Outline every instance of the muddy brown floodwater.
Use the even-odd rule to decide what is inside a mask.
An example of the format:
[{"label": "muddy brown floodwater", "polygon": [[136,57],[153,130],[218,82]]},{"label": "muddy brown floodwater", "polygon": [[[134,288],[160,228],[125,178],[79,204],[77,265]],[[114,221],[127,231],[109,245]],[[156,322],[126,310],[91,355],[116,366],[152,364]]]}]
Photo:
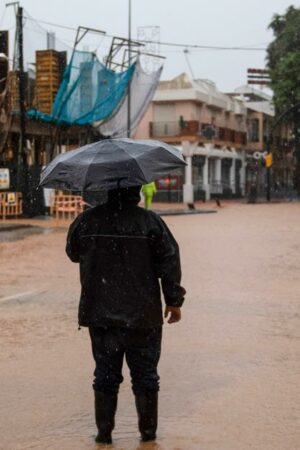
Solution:
[{"label": "muddy brown floodwater", "polygon": [[[183,284],[189,292],[183,310],[183,319],[179,324],[165,325],[162,357],[160,363],[161,385],[158,438],[157,444],[139,444],[136,416],[127,368],[124,369],[125,379],[120,391],[113,446],[108,448],[119,450],[241,450],[249,449],[270,450],[296,450],[300,449],[300,216],[300,204],[257,205],[225,204],[216,214],[168,217],[166,221],[180,243],[183,266]],[[91,388],[93,365],[87,329],[77,330],[76,320],[79,291],[78,267],[67,260],[64,251],[66,230],[59,229],[52,233],[31,235],[21,240],[0,243],[1,270],[0,317],[0,450],[95,450],[102,447],[94,443],[93,393]]]}]

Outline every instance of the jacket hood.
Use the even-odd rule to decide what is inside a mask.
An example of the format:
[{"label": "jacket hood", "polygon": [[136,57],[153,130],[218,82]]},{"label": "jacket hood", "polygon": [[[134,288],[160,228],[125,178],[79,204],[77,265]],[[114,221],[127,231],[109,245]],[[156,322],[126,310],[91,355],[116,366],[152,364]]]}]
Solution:
[{"label": "jacket hood", "polygon": [[107,202],[109,204],[113,205],[132,204],[136,205],[140,202],[141,198],[140,196],[141,186],[132,186],[134,187],[121,188],[108,191]]}]

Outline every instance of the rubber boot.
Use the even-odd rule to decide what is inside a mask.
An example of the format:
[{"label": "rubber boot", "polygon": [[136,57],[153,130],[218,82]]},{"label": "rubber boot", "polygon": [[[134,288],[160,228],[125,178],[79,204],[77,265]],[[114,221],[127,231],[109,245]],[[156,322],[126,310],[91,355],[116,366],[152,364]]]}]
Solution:
[{"label": "rubber boot", "polygon": [[157,419],[158,413],[158,395],[157,391],[152,393],[148,393],[140,396],[138,394],[135,398],[138,417],[138,423],[142,441],[156,440]]},{"label": "rubber boot", "polygon": [[111,395],[100,392],[95,391],[95,416],[96,424],[98,429],[98,433],[95,439],[96,443],[111,444],[112,440],[111,434],[115,424],[115,420],[114,420],[117,407],[117,395]]}]

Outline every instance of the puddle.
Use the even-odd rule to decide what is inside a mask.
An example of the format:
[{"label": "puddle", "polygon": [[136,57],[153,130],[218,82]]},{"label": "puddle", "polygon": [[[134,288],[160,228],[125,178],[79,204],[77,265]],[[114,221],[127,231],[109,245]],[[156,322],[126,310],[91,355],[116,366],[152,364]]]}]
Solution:
[{"label": "puddle", "polygon": [[31,226],[24,225],[12,230],[5,229],[2,232],[0,228],[0,242],[11,242],[24,239],[25,237],[38,234],[46,235],[54,232],[58,230],[54,228],[45,228],[43,227]]}]

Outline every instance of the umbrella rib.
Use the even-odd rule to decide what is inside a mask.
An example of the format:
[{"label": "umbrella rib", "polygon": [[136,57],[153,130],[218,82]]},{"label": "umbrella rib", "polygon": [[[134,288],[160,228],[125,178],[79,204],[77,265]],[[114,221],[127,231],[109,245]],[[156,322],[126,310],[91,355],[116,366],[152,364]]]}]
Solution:
[{"label": "umbrella rib", "polygon": [[96,154],[95,154],[90,162],[90,163],[87,167],[86,173],[84,179],[83,187],[82,190],[84,190],[85,185],[86,187],[87,177],[88,173],[93,161],[96,156]]},{"label": "umbrella rib", "polygon": [[134,155],[129,154],[125,148],[123,148],[124,152],[134,160],[138,168],[145,180],[147,180],[147,179],[142,169],[138,164],[137,160]]}]

